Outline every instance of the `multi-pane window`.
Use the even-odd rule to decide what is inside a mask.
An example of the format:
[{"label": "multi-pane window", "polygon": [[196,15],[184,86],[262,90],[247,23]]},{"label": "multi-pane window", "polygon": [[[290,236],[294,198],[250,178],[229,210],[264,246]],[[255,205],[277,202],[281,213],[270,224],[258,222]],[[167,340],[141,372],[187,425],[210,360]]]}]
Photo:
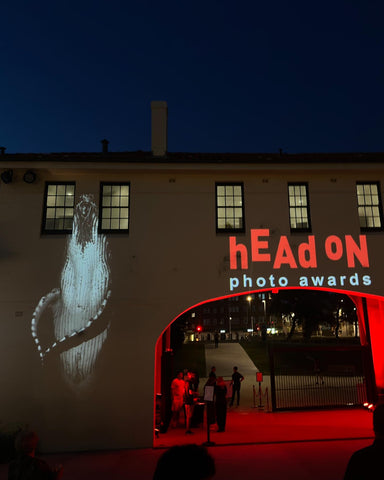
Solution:
[{"label": "multi-pane window", "polygon": [[243,185],[239,183],[237,184],[216,184],[216,228],[218,232],[235,232],[233,231],[243,232],[245,228],[244,219]]},{"label": "multi-pane window", "polygon": [[308,186],[304,183],[292,183],[288,185],[289,205],[290,231],[307,232],[311,230],[310,213],[309,207]]},{"label": "multi-pane window", "polygon": [[379,185],[377,182],[373,183],[362,183],[358,182],[356,185],[357,193],[358,211],[360,226],[361,230],[365,231],[372,230],[378,230],[382,229],[382,209]]},{"label": "multi-pane window", "polygon": [[42,229],[43,233],[69,233],[72,231],[72,227],[74,212],[75,190],[75,182],[61,183],[54,183],[46,182],[44,210]]},{"label": "multi-pane window", "polygon": [[130,187],[130,183],[102,183],[100,187],[100,230],[104,232],[127,232],[129,227]]}]

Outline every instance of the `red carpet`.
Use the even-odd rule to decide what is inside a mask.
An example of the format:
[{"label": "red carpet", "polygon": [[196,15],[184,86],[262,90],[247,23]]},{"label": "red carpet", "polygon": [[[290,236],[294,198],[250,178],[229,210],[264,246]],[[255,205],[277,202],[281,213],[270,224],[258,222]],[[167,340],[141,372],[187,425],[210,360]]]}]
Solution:
[{"label": "red carpet", "polygon": [[[233,408],[228,410],[226,432],[222,433],[210,431],[209,440],[217,445],[228,445],[258,443],[295,442],[334,439],[370,438],[373,434],[372,427],[372,413],[366,409],[308,411],[265,413],[256,409],[241,409]],[[175,444],[184,443],[196,443],[200,444],[208,440],[208,433],[205,426],[193,429],[194,435],[185,435],[185,429],[181,428],[173,429],[168,429],[167,433],[159,435],[154,444],[155,447],[168,447]]]}]

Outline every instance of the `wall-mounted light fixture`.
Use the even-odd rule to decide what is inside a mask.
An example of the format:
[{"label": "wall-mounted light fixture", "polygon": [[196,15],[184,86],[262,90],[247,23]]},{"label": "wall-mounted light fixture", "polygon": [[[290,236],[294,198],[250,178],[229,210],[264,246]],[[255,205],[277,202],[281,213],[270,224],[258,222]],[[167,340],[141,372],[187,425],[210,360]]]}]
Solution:
[{"label": "wall-mounted light fixture", "polygon": [[32,183],[36,180],[36,176],[35,172],[29,170],[25,172],[23,178],[24,182],[31,184]]},{"label": "wall-mounted light fixture", "polygon": [[13,174],[13,170],[7,170],[3,172],[0,175],[1,180],[6,184],[10,183],[12,182]]}]

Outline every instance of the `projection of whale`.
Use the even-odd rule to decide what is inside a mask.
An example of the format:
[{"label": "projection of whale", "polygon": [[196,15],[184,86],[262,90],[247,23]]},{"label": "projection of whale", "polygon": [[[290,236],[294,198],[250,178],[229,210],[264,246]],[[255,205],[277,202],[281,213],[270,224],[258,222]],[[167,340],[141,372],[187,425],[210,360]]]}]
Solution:
[{"label": "projection of whale", "polygon": [[[47,355],[55,352],[60,355],[60,360],[63,373],[67,381],[74,386],[81,386],[87,384],[93,372],[96,360],[108,335],[109,321],[103,317],[103,312],[111,293],[111,287],[108,243],[104,234],[98,234],[98,214],[96,205],[91,195],[82,195],[75,208],[72,234],[68,236],[65,262],[61,274],[61,281],[60,288],[56,288],[41,298],[32,316],[31,331],[42,363],[44,364]],[[54,337],[53,342],[42,341],[39,335],[39,331],[48,330],[53,327]]]}]

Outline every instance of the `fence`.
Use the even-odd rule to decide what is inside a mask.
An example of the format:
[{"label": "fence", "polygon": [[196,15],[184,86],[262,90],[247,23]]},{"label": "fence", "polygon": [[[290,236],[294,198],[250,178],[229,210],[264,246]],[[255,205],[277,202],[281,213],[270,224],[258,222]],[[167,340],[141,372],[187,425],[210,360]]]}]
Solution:
[{"label": "fence", "polygon": [[352,407],[360,406],[367,401],[366,386],[366,377],[370,375],[365,361],[366,353],[365,348],[357,345],[351,346],[313,346],[281,345],[277,344],[269,347],[269,354],[271,370],[271,402],[273,411],[280,410],[313,408]]}]

